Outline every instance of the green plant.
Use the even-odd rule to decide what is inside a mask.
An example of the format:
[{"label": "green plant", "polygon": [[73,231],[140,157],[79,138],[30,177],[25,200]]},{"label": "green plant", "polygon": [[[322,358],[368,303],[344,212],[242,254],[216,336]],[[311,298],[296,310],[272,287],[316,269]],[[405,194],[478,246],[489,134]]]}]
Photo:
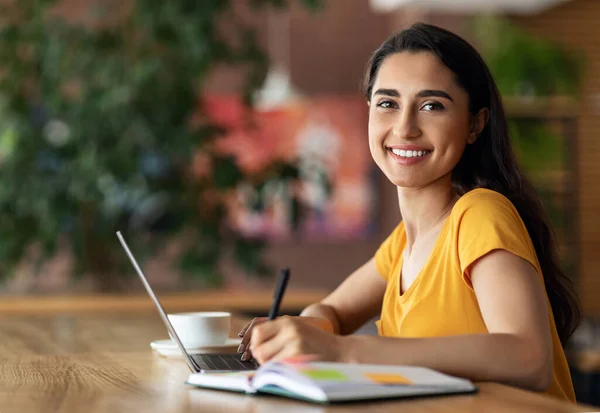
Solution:
[{"label": "green plant", "polygon": [[[535,36],[506,18],[494,16],[480,16],[474,20],[473,28],[478,47],[486,61],[501,93],[506,98],[514,98],[533,107],[541,108],[555,96],[576,98],[580,95],[582,81],[583,59],[578,53],[564,48],[549,39]],[[539,194],[546,211],[563,247],[569,244],[568,225],[570,216],[576,211],[568,211],[569,200],[560,199],[569,188],[558,189],[554,177],[564,170],[565,153],[568,151],[566,138],[559,135],[549,122],[550,118],[540,109],[536,115],[527,114],[522,116],[517,112],[509,115],[509,127],[516,154],[525,173],[531,178]],[[571,275],[575,267],[573,251],[565,250],[563,256],[563,266]],[[557,184],[568,185],[560,180]],[[576,166],[567,164],[567,168]]]},{"label": "green plant", "polygon": [[[546,99],[553,96],[578,96],[581,86],[582,60],[580,56],[561,47],[548,39],[537,37],[529,33],[506,18],[491,16],[480,16],[474,20],[473,29],[481,51],[503,96],[535,101],[536,98]],[[561,137],[548,125],[541,110],[538,120],[529,116],[523,118],[517,113],[509,116],[509,125],[515,150],[526,172],[535,175],[546,170],[554,170],[559,167],[565,149]]]},{"label": "green plant", "polygon": [[579,54],[565,48],[546,38],[535,36],[506,18],[482,15],[473,20],[473,30],[481,52],[490,68],[499,89],[504,96],[536,96],[577,95],[581,88],[583,60]]},{"label": "green plant", "polygon": [[[217,265],[226,252],[232,250],[238,263],[251,273],[264,273],[267,269],[261,257],[262,241],[245,239],[227,230],[226,196],[243,180],[258,185],[276,176],[295,177],[295,166],[283,163],[272,164],[253,175],[244,174],[233,159],[216,153],[210,145],[223,130],[203,114],[198,102],[208,76],[221,65],[234,65],[244,73],[245,85],[240,92],[249,103],[253,92],[263,82],[269,62],[256,37],[255,27],[238,17],[232,0],[132,0],[128,2],[90,2],[90,8],[83,18],[73,22],[57,11],[54,0],[17,0],[0,4],[1,19],[0,32],[0,180],[0,278],[6,278],[31,245],[39,247],[38,263],[53,255],[62,241],[73,251],[76,275],[95,274],[104,282],[99,288],[112,289],[111,275],[118,275],[126,261],[114,234],[120,228],[142,258],[152,255],[174,236],[187,242],[180,264],[183,270],[213,284],[220,282]],[[253,10],[288,7],[287,0],[251,0],[247,3]],[[208,167],[208,174],[193,174],[193,160],[201,158]],[[322,5],[322,0],[299,0],[314,11]]]}]

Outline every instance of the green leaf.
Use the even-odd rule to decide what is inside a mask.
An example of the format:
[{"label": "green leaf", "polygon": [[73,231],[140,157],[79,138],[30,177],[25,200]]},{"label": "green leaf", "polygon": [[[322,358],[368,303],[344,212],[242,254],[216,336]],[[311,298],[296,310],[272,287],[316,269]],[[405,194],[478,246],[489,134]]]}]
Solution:
[{"label": "green leaf", "polygon": [[266,245],[265,241],[258,239],[252,239],[238,238],[234,244],[234,257],[238,265],[244,270],[250,273],[257,271],[257,269],[264,269],[265,265],[263,261],[262,254]]},{"label": "green leaf", "polygon": [[298,230],[302,219],[302,206],[298,199],[295,197],[292,199],[290,211],[290,217],[292,228],[294,231]]},{"label": "green leaf", "polygon": [[326,5],[326,1],[324,0],[301,0],[301,2],[305,7],[313,12],[318,12],[322,11],[325,7]]},{"label": "green leaf", "polygon": [[510,96],[519,95],[527,95],[544,96],[557,94],[562,95],[579,95],[582,79],[582,67],[583,57],[572,50],[568,50],[545,38],[537,37],[527,32],[505,18],[482,16],[474,20],[473,29],[485,59],[502,94]]},{"label": "green leaf", "polygon": [[191,138],[197,146],[198,145],[205,144],[209,143],[218,137],[223,135],[227,131],[221,127],[217,125],[209,124],[205,124],[198,128],[192,133]]},{"label": "green leaf", "polygon": [[215,186],[220,189],[233,188],[239,184],[244,178],[242,171],[238,167],[234,158],[232,157],[219,157],[214,159],[213,164],[213,177]]},{"label": "green leaf", "polygon": [[553,170],[559,166],[565,149],[561,143],[561,138],[550,128],[545,124],[540,122],[519,120],[512,120],[509,124],[511,132],[511,137],[515,148],[515,152],[520,160],[521,164],[528,173],[533,173],[548,170]]},{"label": "green leaf", "polygon": [[185,252],[179,262],[179,267],[185,274],[207,281],[212,285],[218,284],[218,280],[221,278],[218,269],[218,265],[220,257],[218,254],[212,254],[206,251],[202,251],[197,248],[192,248]]}]

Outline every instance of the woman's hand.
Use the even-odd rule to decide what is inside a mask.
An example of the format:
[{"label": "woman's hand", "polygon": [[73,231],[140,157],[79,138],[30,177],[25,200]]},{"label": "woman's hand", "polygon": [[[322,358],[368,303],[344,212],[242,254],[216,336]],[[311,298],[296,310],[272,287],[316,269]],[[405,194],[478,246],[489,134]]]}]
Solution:
[{"label": "woman's hand", "polygon": [[251,321],[247,324],[244,327],[238,334],[242,339],[241,343],[238,348],[238,353],[242,353],[241,360],[244,361],[252,359],[252,354],[249,349],[250,341],[254,327],[269,320],[267,317],[256,317]]},{"label": "woman's hand", "polygon": [[[342,343],[343,337],[333,334],[316,325],[311,318],[283,316],[267,323],[264,319],[252,323],[251,330],[250,348],[252,356],[261,364],[271,360],[275,360],[302,355],[309,355],[323,361],[339,361],[342,357]],[[245,336],[249,334],[247,330]]]},{"label": "woman's hand", "polygon": [[[238,334],[238,336],[242,337],[242,341],[238,349],[238,353],[242,353],[241,361],[250,360],[253,356],[249,348],[253,329],[257,326],[268,321],[268,317],[257,317],[247,324]],[[328,332],[333,333],[333,327],[330,321],[320,317],[300,316],[295,317],[285,316],[280,318],[293,319],[297,319],[304,323],[307,323],[321,330]]]}]

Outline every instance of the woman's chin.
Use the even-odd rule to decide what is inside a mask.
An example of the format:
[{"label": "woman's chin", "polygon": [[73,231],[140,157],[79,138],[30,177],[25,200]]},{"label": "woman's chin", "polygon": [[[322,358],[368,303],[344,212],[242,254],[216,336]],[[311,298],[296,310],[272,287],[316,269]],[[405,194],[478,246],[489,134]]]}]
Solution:
[{"label": "woman's chin", "polygon": [[402,188],[416,188],[423,187],[426,183],[419,179],[412,179],[405,177],[392,177],[388,176],[388,179],[391,183],[397,187]]}]

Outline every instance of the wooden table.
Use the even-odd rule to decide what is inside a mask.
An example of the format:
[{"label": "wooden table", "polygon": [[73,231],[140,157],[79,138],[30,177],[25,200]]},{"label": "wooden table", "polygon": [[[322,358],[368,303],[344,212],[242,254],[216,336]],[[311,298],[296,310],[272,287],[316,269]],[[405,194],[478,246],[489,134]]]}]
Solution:
[{"label": "wooden table", "polygon": [[[9,314],[22,315],[26,314],[55,313],[107,312],[122,311],[126,312],[139,311],[155,311],[154,305],[145,292],[133,294],[103,294],[48,296],[8,296],[0,298],[0,315]],[[245,312],[267,314],[273,298],[273,291],[269,289],[259,291],[227,290],[213,290],[158,294],[160,300],[165,309],[170,312],[187,311],[229,311],[238,313]],[[302,290],[292,289],[287,291],[280,308],[281,313],[299,312],[307,306],[324,298],[330,292],[322,289],[308,289]]]},{"label": "wooden table", "polygon": [[[541,395],[497,384],[480,383],[480,394],[326,406],[312,404],[270,396],[248,396],[232,393],[192,388],[183,383],[190,372],[182,359],[162,357],[152,352],[149,346],[150,341],[168,336],[156,313],[136,314],[118,313],[63,315],[58,314],[38,315],[4,315],[0,320],[0,413],[137,412],[241,412],[266,413],[283,411],[289,413],[358,412],[502,412],[570,412],[600,410],[561,402]],[[233,331],[237,332],[243,323],[242,319],[235,319]]]}]

